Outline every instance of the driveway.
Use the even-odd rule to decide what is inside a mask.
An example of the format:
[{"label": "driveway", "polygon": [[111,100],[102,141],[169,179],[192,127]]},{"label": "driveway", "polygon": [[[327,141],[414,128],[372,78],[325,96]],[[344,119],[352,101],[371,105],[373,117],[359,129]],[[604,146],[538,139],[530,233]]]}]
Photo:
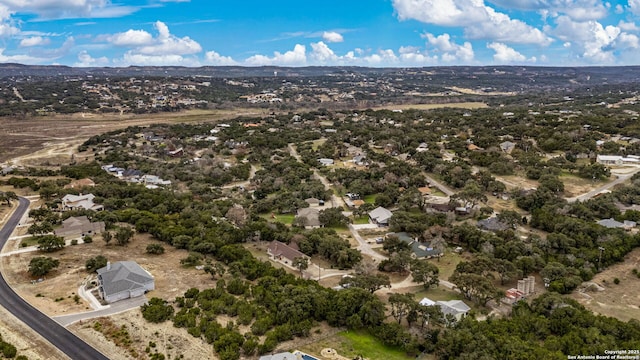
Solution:
[{"label": "driveway", "polygon": [[[0,304],[17,318],[28,326],[73,360],[108,360],[108,358],[97,350],[41,312],[23,299],[12,289],[0,272]],[[18,207],[4,226],[0,231],[0,248],[4,247],[8,239],[29,208],[30,201],[24,197],[20,197]]]}]

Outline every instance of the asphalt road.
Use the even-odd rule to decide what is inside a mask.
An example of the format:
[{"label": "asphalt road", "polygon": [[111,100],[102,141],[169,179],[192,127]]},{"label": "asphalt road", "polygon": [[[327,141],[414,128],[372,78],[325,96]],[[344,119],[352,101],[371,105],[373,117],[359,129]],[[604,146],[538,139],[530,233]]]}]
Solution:
[{"label": "asphalt road", "polygon": [[[108,358],[72,333],[38,310],[32,306],[15,293],[8,284],[0,272],[0,306],[5,308],[20,320],[39,334],[73,360],[108,360]],[[0,231],[0,248],[2,248],[26,211],[28,210],[29,200],[20,197],[18,208]]]}]

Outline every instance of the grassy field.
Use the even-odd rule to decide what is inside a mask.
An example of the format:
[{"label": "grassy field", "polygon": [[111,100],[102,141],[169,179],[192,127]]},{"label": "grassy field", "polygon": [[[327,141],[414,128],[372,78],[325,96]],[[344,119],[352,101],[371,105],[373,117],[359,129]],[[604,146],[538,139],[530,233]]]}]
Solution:
[{"label": "grassy field", "polygon": [[366,203],[370,204],[374,204],[376,199],[378,195],[379,194],[370,194],[372,195],[368,195],[364,196],[363,201]]},{"label": "grassy field", "polygon": [[385,106],[381,107],[374,108],[374,110],[406,110],[410,109],[425,110],[445,108],[452,108],[473,109],[488,108],[487,104],[480,102],[463,102],[459,103],[433,104],[414,104]]},{"label": "grassy field", "polygon": [[272,214],[261,214],[260,216],[266,219],[271,220],[275,220],[282,223],[289,225],[291,225],[295,219],[295,215],[293,214],[275,214],[273,217]]},{"label": "grassy field", "polygon": [[35,237],[28,237],[20,240],[20,247],[36,246],[39,245],[39,244]]},{"label": "grassy field", "polygon": [[563,183],[565,187],[565,194],[569,196],[577,196],[588,192],[600,186],[608,181],[604,181],[588,179],[582,178],[568,172],[564,172],[558,177]]},{"label": "grassy field", "polygon": [[309,353],[319,355],[322,349],[329,348],[335,349],[339,355],[349,358],[354,358],[358,355],[362,355],[365,358],[371,360],[406,360],[412,358],[405,354],[402,350],[384,345],[372,336],[365,332],[355,331],[345,331],[338,334],[315,343],[304,346],[299,350]]},{"label": "grassy field", "polygon": [[439,262],[437,259],[433,259],[427,260],[438,267],[440,272],[438,277],[445,280],[449,278],[453,273],[456,267],[461,261],[465,260],[462,255],[449,250],[440,258]]},{"label": "grassy field", "polygon": [[369,217],[367,216],[362,216],[353,219],[353,224],[368,224],[369,222]]}]

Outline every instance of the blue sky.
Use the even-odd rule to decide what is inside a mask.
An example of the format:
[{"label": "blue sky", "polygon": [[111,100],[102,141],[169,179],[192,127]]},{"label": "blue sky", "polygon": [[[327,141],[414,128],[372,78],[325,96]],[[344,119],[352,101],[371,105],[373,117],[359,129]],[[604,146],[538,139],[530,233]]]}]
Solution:
[{"label": "blue sky", "polygon": [[0,0],[0,62],[15,62],[27,64],[56,64],[84,66],[175,65],[187,66],[224,65],[260,66],[265,65],[298,66],[325,65],[349,65],[383,67],[458,65],[534,65],[547,66],[640,65],[640,0],[605,1],[593,0],[283,0],[266,1],[242,0]]}]

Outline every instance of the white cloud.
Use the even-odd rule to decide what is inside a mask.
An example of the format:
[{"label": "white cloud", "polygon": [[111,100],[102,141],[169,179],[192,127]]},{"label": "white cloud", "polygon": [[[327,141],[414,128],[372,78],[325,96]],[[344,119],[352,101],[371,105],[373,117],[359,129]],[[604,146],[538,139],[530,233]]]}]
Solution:
[{"label": "white cloud", "polygon": [[138,7],[113,4],[108,0],[2,0],[3,4],[10,9],[13,14],[18,12],[34,14],[43,19],[60,18],[95,18],[118,17],[130,14],[138,10]]},{"label": "white cloud", "polygon": [[331,49],[323,42],[321,41],[317,43],[311,43],[312,52],[310,54],[311,61],[322,64],[329,64],[337,62],[339,59],[332,49]]},{"label": "white cloud", "polygon": [[237,62],[230,57],[223,56],[218,53],[214,51],[209,51],[205,53],[205,62],[207,65],[220,66],[224,66],[237,65]]},{"label": "white cloud", "polygon": [[4,48],[0,48],[0,62],[5,63],[10,63],[33,64],[41,64],[46,63],[52,59],[46,58],[42,58],[34,56],[24,54],[10,55],[5,55],[4,53],[6,49]]},{"label": "white cloud", "polygon": [[628,9],[635,15],[640,15],[640,0],[628,0]]},{"label": "white cloud", "polygon": [[616,47],[618,47],[626,49],[636,49],[640,48],[640,40],[638,36],[634,34],[630,34],[625,32],[622,32],[617,39],[616,43]]},{"label": "white cloud", "polygon": [[116,63],[123,65],[157,66],[169,65],[182,66],[198,66],[201,64],[196,57],[187,57],[180,55],[174,54],[149,55],[136,53],[129,51],[124,54],[123,59],[116,60]]},{"label": "white cloud", "polygon": [[328,31],[330,32],[325,31],[322,35],[322,38],[326,41],[332,43],[341,42],[345,41],[344,40],[343,36],[339,33],[334,31]]},{"label": "white cloud", "polygon": [[137,53],[148,55],[170,55],[177,54],[181,55],[198,53],[202,51],[201,45],[187,36],[179,38],[169,33],[169,29],[166,24],[158,20],[154,25],[158,33],[158,37],[151,43],[140,47],[136,49]]},{"label": "white cloud", "polygon": [[591,20],[605,18],[611,5],[607,3],[604,3],[600,0],[486,0],[489,2],[505,8],[516,9],[530,11],[537,11],[555,17],[562,15],[566,15],[575,20]]},{"label": "white cloud", "polygon": [[104,66],[108,65],[109,61],[106,57],[94,58],[85,50],[83,50],[77,55],[78,61],[72,66],[77,67],[95,67]]},{"label": "white cloud", "polygon": [[120,46],[137,46],[150,44],[153,40],[153,36],[146,31],[142,30],[135,30],[131,29],[125,32],[119,33],[109,36],[108,41],[115,45]]},{"label": "white cloud", "polygon": [[[525,56],[514,49],[502,43],[492,42],[487,45],[487,47],[495,51],[493,58],[496,62],[503,63],[522,63],[527,61]],[[533,58],[528,61],[534,62],[536,58]]]},{"label": "white cloud", "polygon": [[474,60],[475,55],[472,46],[470,42],[466,42],[462,45],[457,44],[450,39],[450,35],[446,33],[438,36],[429,33],[425,33],[422,37],[426,38],[428,44],[435,48],[437,52],[441,54],[440,56],[442,60],[449,63],[456,62],[468,63]]},{"label": "white cloud", "polygon": [[557,25],[553,32],[563,41],[571,41],[573,45],[577,48],[578,56],[592,63],[603,64],[610,64],[615,62],[615,57],[613,51],[613,47],[617,38],[621,33],[621,28],[614,26],[604,26],[600,23],[596,21],[591,21],[577,22],[564,15],[556,19]]},{"label": "white cloud", "polygon": [[256,66],[269,65],[294,66],[301,66],[305,65],[307,60],[306,53],[306,46],[297,43],[292,51],[288,51],[283,54],[279,52],[275,51],[273,57],[269,57],[264,55],[255,55],[248,58],[244,61],[248,65]]},{"label": "white cloud", "polygon": [[621,30],[626,31],[631,31],[635,32],[640,30],[637,25],[633,22],[629,22],[621,21],[618,24],[618,26]]},{"label": "white cloud", "polygon": [[426,23],[442,26],[463,27],[467,36],[474,39],[490,39],[507,42],[546,45],[550,44],[552,40],[541,31],[517,19],[512,19],[507,15],[485,5],[484,0],[393,0],[393,5],[400,20],[414,19]]},{"label": "white cloud", "polygon": [[40,36],[35,36],[31,37],[25,38],[21,40],[19,46],[22,47],[29,47],[46,45],[50,44],[50,39],[48,38],[44,38]]}]

